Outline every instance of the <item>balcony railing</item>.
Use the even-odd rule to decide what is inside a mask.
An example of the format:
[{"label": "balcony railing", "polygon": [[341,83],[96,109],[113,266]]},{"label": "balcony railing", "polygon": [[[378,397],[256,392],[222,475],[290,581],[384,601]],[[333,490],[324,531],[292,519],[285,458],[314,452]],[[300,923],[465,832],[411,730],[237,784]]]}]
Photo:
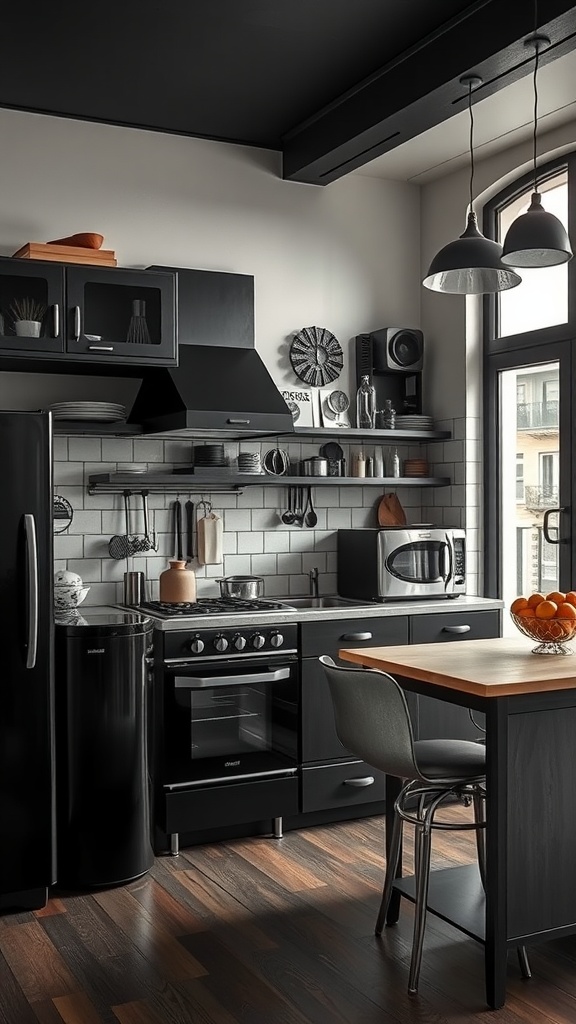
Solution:
[{"label": "balcony railing", "polygon": [[524,503],[528,509],[534,509],[534,510],[558,507],[559,497],[558,487],[550,487],[546,488],[535,486],[526,485],[524,489]]},{"label": "balcony railing", "polygon": [[559,403],[557,399],[545,402],[527,403],[518,404],[517,409],[517,429],[544,428],[558,428],[559,420]]}]

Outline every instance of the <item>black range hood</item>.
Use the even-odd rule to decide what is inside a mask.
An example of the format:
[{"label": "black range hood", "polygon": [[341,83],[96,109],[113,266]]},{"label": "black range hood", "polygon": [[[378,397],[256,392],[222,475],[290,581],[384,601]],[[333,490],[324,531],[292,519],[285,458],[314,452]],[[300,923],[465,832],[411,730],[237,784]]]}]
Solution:
[{"label": "black range hood", "polygon": [[129,417],[128,423],[141,424],[145,433],[182,433],[196,436],[237,438],[243,435],[266,435],[292,433],[294,428],[292,415],[263,362],[254,348],[219,347],[198,345],[180,345],[178,367],[152,369],[144,378]]},{"label": "black range hood", "polygon": [[292,415],[254,346],[254,278],[249,275],[185,268],[156,266],[148,269],[174,272],[177,276],[178,366],[147,370],[127,422],[142,425],[145,433],[179,433],[185,436],[235,438],[244,436],[293,433],[294,428]]}]

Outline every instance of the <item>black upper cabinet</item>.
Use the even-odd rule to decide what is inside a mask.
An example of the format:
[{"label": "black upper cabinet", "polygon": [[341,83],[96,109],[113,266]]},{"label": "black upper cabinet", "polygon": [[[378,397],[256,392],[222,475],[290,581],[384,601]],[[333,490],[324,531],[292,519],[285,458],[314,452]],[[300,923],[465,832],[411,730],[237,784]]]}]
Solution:
[{"label": "black upper cabinet", "polygon": [[126,368],[150,365],[176,365],[176,278],[175,274],[13,259],[0,259],[0,355],[2,364],[7,368],[25,360],[29,370],[35,362],[39,369],[48,369],[51,361],[63,369],[66,363],[73,364],[76,371],[94,364],[122,365]]}]

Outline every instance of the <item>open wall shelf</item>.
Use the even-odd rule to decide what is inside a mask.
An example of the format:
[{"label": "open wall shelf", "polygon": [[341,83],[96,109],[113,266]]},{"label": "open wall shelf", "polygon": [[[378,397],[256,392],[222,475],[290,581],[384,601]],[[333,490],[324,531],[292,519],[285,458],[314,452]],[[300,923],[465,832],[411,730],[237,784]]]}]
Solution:
[{"label": "open wall shelf", "polygon": [[247,486],[273,486],[278,487],[297,486],[310,487],[337,486],[365,486],[396,489],[402,487],[441,487],[450,485],[450,479],[443,477],[383,477],[379,478],[292,476],[276,476],[264,474],[228,474],[204,476],[191,474],[105,473],[90,476],[88,490],[90,494],[103,493],[120,493],[125,490],[138,491],[146,490],[152,493],[184,493],[194,491],[207,493],[222,492],[241,492]]}]

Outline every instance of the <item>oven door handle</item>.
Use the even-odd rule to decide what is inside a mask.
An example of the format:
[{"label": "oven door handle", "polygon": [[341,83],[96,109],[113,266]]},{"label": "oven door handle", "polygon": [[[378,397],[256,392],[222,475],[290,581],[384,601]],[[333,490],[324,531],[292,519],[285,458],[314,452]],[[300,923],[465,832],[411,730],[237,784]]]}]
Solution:
[{"label": "oven door handle", "polygon": [[276,682],[290,677],[291,667],[286,667],[263,673],[238,674],[222,676],[210,676],[206,677],[190,676],[175,676],[174,681],[175,688],[183,688],[188,689],[222,687],[227,686],[240,686],[246,684],[262,682]]}]

